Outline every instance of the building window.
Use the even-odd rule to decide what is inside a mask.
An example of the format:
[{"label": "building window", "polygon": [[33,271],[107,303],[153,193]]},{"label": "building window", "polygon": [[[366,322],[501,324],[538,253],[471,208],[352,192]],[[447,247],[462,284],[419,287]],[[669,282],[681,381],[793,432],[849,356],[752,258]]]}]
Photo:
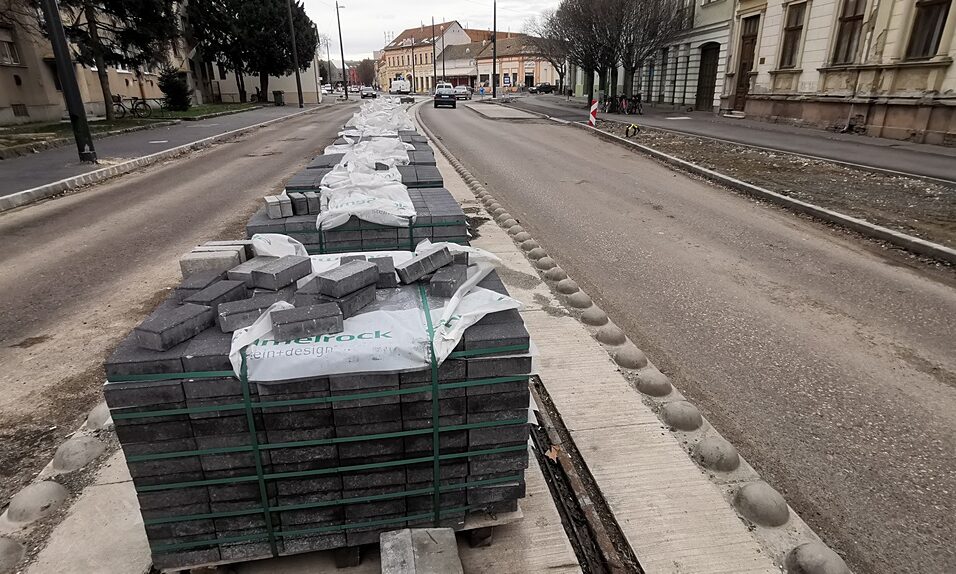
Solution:
[{"label": "building window", "polygon": [[806,3],[788,5],[787,10],[783,38],[783,42],[779,67],[782,69],[788,69],[795,68],[797,65],[800,43],[802,36],[806,12]]},{"label": "building window", "polygon": [[837,42],[833,60],[833,64],[852,64],[855,60],[863,22],[863,16],[866,0],[844,0],[843,8],[838,23]]},{"label": "building window", "polygon": [[940,43],[945,23],[947,18],[951,0],[916,0],[916,12],[913,27],[906,54],[906,59],[923,59],[935,56]]},{"label": "building window", "polygon": [[0,28],[0,64],[19,65],[20,59],[18,51],[13,39],[12,29],[4,28]]},{"label": "building window", "polygon": [[226,79],[227,71],[225,67],[222,63],[217,63],[219,75],[219,79],[221,80],[225,80]]}]

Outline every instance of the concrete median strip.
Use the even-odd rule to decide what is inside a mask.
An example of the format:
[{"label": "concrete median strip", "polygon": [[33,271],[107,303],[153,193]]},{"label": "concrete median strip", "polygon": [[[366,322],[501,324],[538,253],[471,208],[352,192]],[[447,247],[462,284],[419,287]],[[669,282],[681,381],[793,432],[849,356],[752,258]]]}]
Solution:
[{"label": "concrete median strip", "polygon": [[305,114],[314,113],[321,108],[313,108],[266,121],[202,139],[186,144],[104,168],[5,196],[0,198],[0,213],[58,195],[71,190],[103,181],[180,155],[188,152],[202,149],[210,145],[233,138],[269,125],[291,119]]},{"label": "concrete median strip", "polygon": [[[626,337],[556,263],[543,270],[534,263],[550,257],[522,228],[511,234],[515,221],[497,221],[504,229],[483,225],[475,245],[497,253],[512,273],[543,277],[539,287],[516,291],[515,295],[529,306],[522,314],[533,338],[546,343],[539,350],[539,375],[608,508],[645,572],[779,572],[783,569],[809,574],[850,573],[842,558],[823,544],[775,490],[764,482],[737,452],[672,385],[667,376],[656,368]],[[475,178],[429,131],[419,117],[419,123],[463,180],[455,187],[446,175],[446,186],[452,190]],[[466,186],[490,214],[507,212],[479,183]]]}]

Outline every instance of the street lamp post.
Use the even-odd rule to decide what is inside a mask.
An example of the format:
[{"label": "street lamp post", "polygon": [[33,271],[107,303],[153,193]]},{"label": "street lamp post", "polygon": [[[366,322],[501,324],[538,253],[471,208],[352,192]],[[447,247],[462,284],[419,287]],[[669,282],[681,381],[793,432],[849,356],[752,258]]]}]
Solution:
[{"label": "street lamp post", "polygon": [[412,65],[412,94],[417,93],[417,75],[415,61],[415,55],[414,51],[416,38],[412,37],[411,51]]},{"label": "street lamp post", "polygon": [[436,47],[436,41],[435,30],[434,17],[432,17],[432,39],[433,55],[432,59],[433,65],[433,88],[436,78],[437,80],[437,70]]},{"label": "street lamp post", "polygon": [[497,57],[497,39],[496,16],[496,0],[493,1],[493,36],[492,40],[493,44],[492,77],[492,97],[496,99],[497,87],[497,71],[496,67]]},{"label": "street lamp post", "polygon": [[445,66],[445,53],[444,30],[444,26],[440,27],[441,31],[442,39],[442,66],[443,72],[442,77],[442,81],[445,82],[447,81],[446,77]]},{"label": "street lamp post", "polygon": [[346,73],[344,55],[344,47],[341,30],[341,23],[339,13],[340,6],[336,1],[336,10],[338,29],[340,44],[340,51],[342,66],[342,76],[344,96],[347,101],[348,97],[348,86],[346,78]]},{"label": "street lamp post", "polygon": [[[72,127],[80,161],[96,163],[97,158],[82,99],[77,82],[58,7],[56,0],[41,0],[42,7],[55,58],[55,63]],[[112,102],[104,102],[108,107]]]},{"label": "street lamp post", "polygon": [[299,108],[304,108],[304,102],[298,60],[297,47],[295,35],[295,31],[292,4],[292,0],[287,0],[287,6],[289,22],[289,28],[292,45],[293,60],[296,82]]},{"label": "street lamp post", "polygon": [[326,36],[327,60],[327,64],[328,82],[331,86],[332,76],[330,50],[330,43],[329,38],[330,37]]}]

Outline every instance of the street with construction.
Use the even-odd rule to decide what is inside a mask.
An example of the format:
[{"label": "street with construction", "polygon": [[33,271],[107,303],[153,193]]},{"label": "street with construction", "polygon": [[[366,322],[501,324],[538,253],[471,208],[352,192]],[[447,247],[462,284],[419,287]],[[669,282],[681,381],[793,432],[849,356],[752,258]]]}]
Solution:
[{"label": "street with construction", "polygon": [[[933,141],[935,126],[903,141],[888,126],[838,130],[677,105],[611,104],[617,72],[577,83],[538,62],[506,68],[533,43],[527,35],[476,30],[453,21],[417,26],[387,38],[374,66],[342,61],[339,71],[301,3],[264,1],[255,21],[267,28],[271,3],[302,51],[252,98],[252,62],[232,81],[228,58],[192,74],[163,72],[163,120],[124,125],[89,94],[98,69],[47,62],[58,72],[67,121],[63,141],[41,138],[40,126],[0,130],[0,402],[0,574],[318,573],[447,574],[952,574],[956,563],[956,148]],[[69,2],[43,1],[53,52],[88,41],[69,34]],[[206,73],[216,79],[218,102],[175,115],[172,81],[199,94]],[[538,36],[580,1],[564,0],[526,27]],[[651,92],[654,70],[623,66],[630,80]],[[574,64],[573,30],[564,27],[563,59]],[[142,112],[152,71],[128,110]],[[192,5],[188,12],[196,26],[211,15]],[[18,67],[33,53],[20,46]]]}]

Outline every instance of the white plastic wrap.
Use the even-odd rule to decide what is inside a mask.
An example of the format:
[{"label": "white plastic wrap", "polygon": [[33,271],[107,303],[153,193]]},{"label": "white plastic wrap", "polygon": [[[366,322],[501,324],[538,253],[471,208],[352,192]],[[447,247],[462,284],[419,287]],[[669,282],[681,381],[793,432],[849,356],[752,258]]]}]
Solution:
[{"label": "white plastic wrap", "polygon": [[413,145],[402,142],[396,138],[380,138],[376,139],[364,140],[349,144],[333,144],[325,147],[324,154],[333,154],[344,153],[345,155],[340,163],[356,163],[374,168],[376,163],[392,166],[399,165],[407,165],[409,161],[408,151],[415,149]]},{"label": "white plastic wrap", "polygon": [[337,165],[323,177],[321,189],[321,213],[317,216],[316,229],[331,229],[343,225],[353,216],[369,222],[396,227],[407,227],[414,222],[417,213],[405,185],[401,183],[401,176],[394,166],[388,170],[374,170],[363,164],[351,162]]}]

